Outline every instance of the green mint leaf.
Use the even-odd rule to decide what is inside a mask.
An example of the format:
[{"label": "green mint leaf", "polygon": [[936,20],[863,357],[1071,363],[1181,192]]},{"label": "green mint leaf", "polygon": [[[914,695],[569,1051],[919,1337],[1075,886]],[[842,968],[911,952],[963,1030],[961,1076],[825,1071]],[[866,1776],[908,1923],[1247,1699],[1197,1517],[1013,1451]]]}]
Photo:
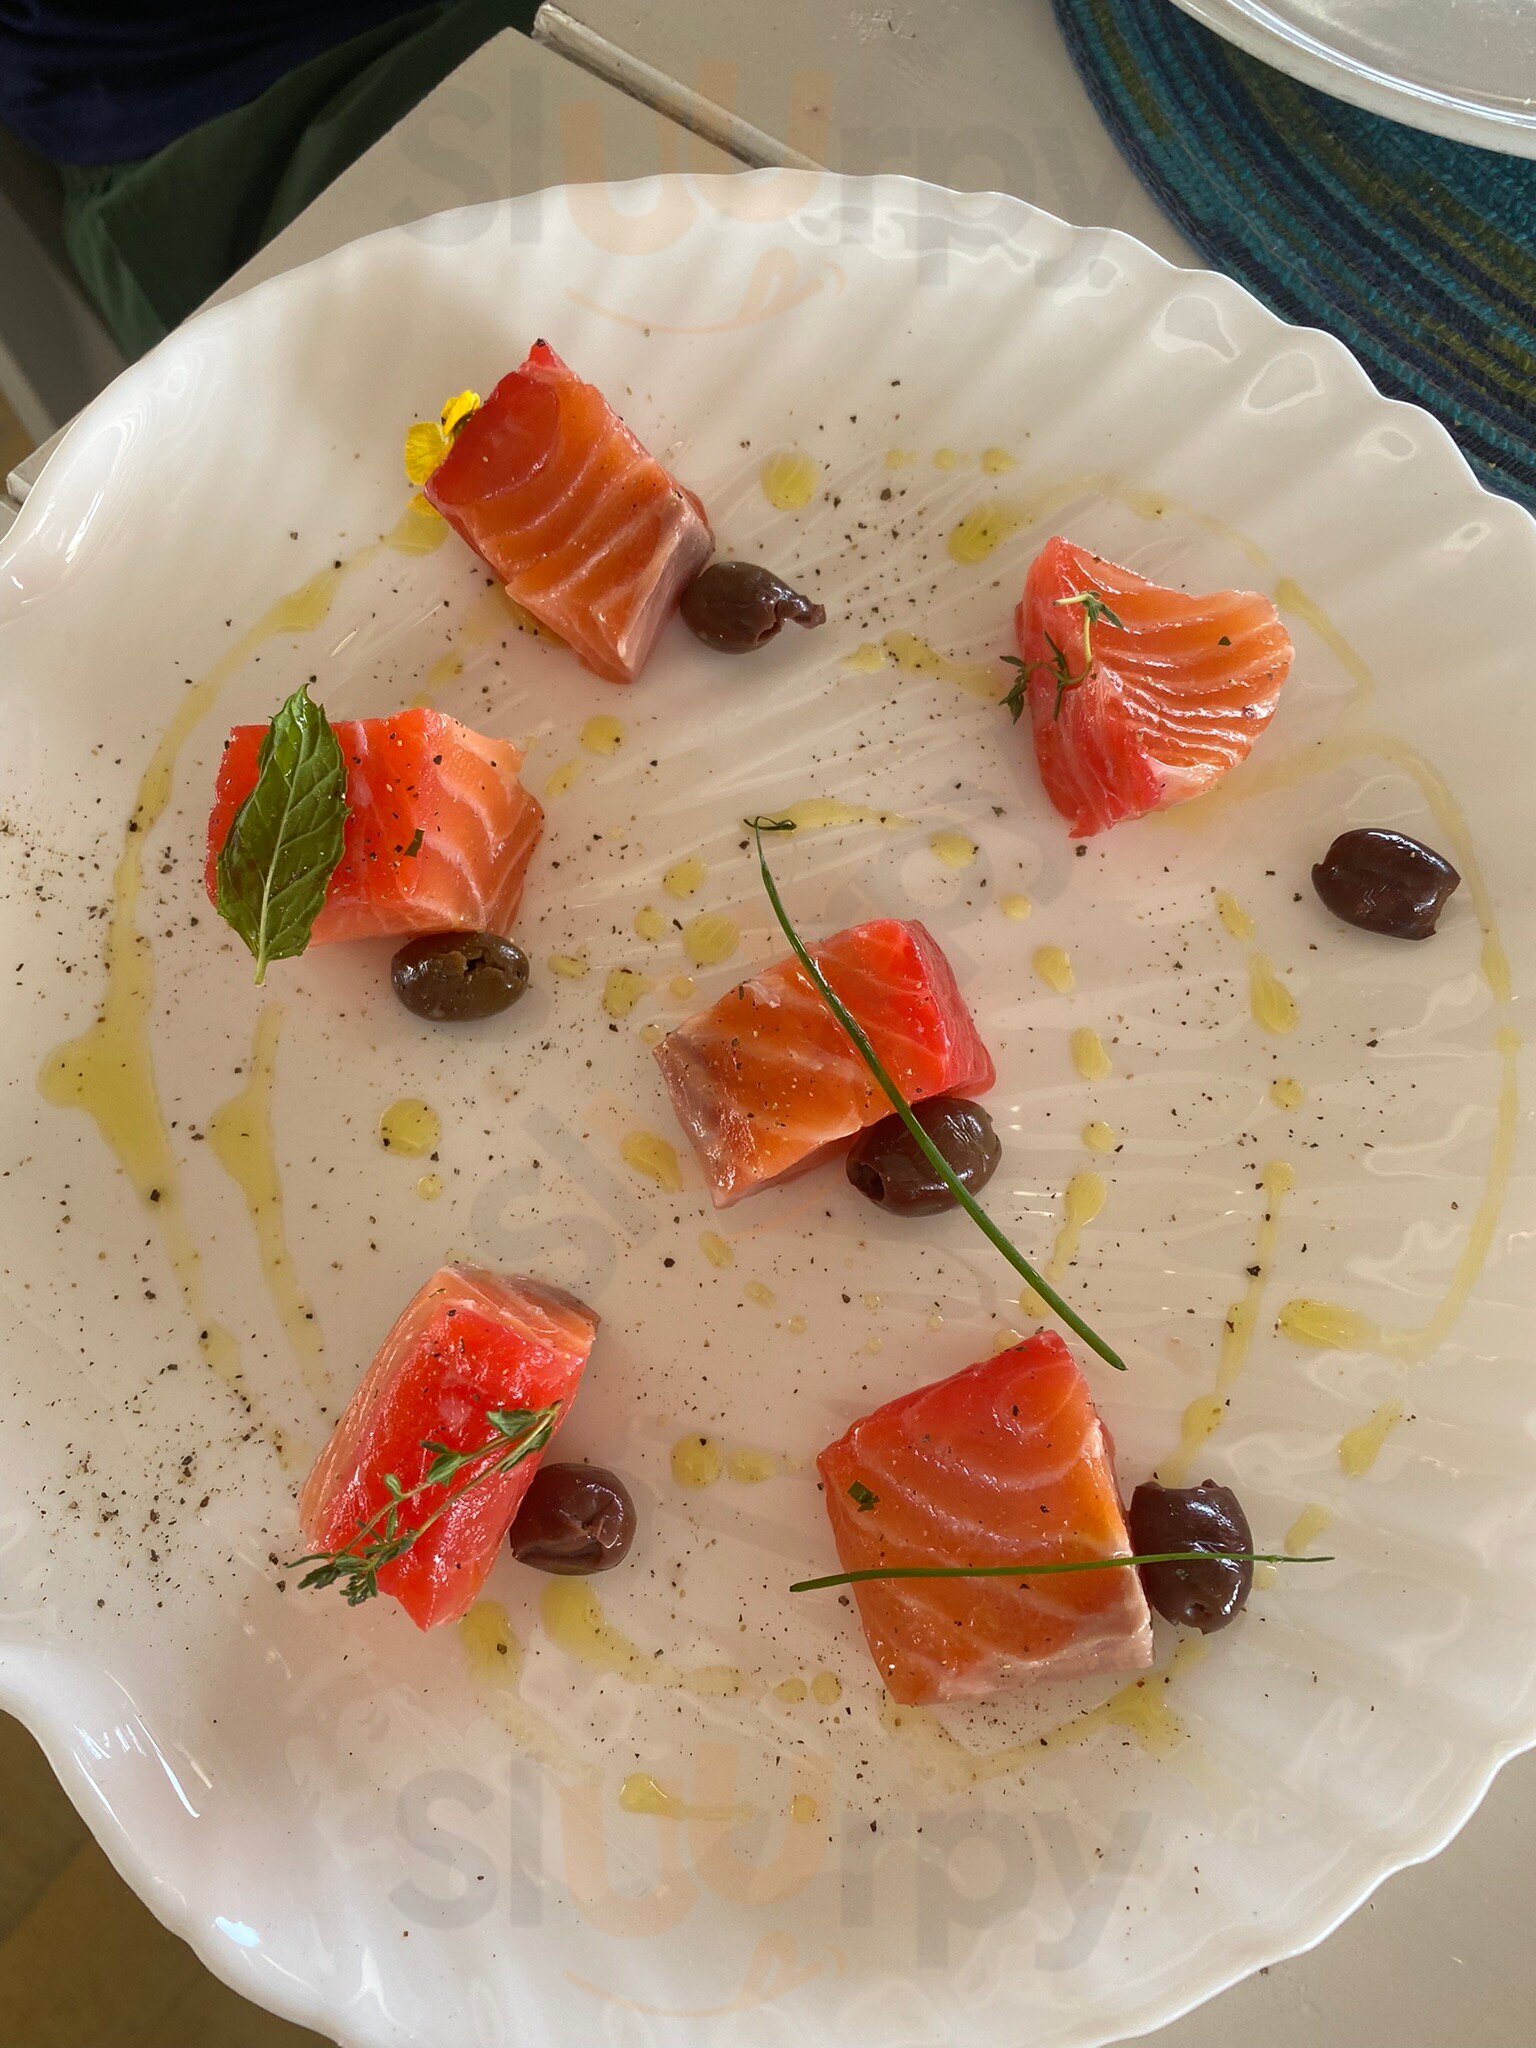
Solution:
[{"label": "green mint leaf", "polygon": [[263,983],[268,962],[304,952],[332,874],[341,857],[346,816],[346,770],[341,749],[325,713],[302,685],[275,714],[261,743],[256,782],[235,817],[217,860],[217,909],[248,947],[256,962],[256,982]]}]

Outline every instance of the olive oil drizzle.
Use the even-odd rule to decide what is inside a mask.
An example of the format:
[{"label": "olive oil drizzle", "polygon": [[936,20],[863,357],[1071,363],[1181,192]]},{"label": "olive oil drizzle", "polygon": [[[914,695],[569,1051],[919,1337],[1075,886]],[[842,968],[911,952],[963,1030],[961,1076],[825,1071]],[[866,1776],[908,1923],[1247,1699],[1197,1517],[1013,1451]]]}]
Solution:
[{"label": "olive oil drizzle", "polygon": [[106,985],[97,1019],[85,1032],[58,1045],[45,1059],[37,1081],[42,1096],[53,1107],[81,1109],[91,1117],[137,1197],[149,1210],[189,1312],[198,1327],[201,1351],[220,1378],[247,1401],[237,1341],[208,1311],[200,1251],[187,1219],[178,1166],[156,1087],[148,1025],[155,995],[153,948],[137,924],[145,845],[169,802],[176,761],[187,737],[211,707],[226,677],[249,650],[242,641],[206,679],[191,686],[143,772],[115,871],[105,945]]},{"label": "olive oil drizzle", "polygon": [[[1196,826],[1219,810],[1266,793],[1292,788],[1355,761],[1377,759],[1396,767],[1416,784],[1464,881],[1482,936],[1478,970],[1496,1006],[1492,1045],[1501,1065],[1484,1187],[1444,1294],[1422,1325],[1389,1328],[1344,1305],[1305,1298],[1292,1298],[1279,1311],[1278,1329],[1294,1341],[1311,1348],[1368,1351],[1406,1365],[1423,1364],[1450,1335],[1467,1304],[1488,1257],[1511,1180],[1519,1118],[1518,1055],[1520,1036],[1504,1019],[1513,994],[1508,957],[1469,821],[1442,773],[1415,748],[1390,733],[1354,724],[1264,764],[1246,763],[1241,773],[1183,808],[1186,823]],[[1338,660],[1354,684],[1344,719],[1363,711],[1375,693],[1375,679],[1368,665],[1323,609],[1291,579],[1276,583],[1276,603],[1313,629]],[[1366,1471],[1386,1433],[1402,1419],[1401,1407],[1390,1403],[1340,1440],[1340,1464],[1349,1477]],[[1292,1082],[1275,1083],[1276,1101],[1293,1108],[1302,1093]],[[1378,1440],[1371,1433],[1389,1416]]]},{"label": "olive oil drizzle", "polygon": [[591,1767],[553,1724],[535,1711],[521,1698],[520,1683],[525,1660],[524,1646],[511,1627],[506,1607],[492,1599],[482,1599],[472,1606],[456,1626],[470,1676],[477,1680],[488,1711],[496,1718],[520,1750],[534,1760],[568,1777],[593,1776]]},{"label": "olive oil drizzle", "polygon": [[[153,945],[138,923],[146,845],[168,806],[183,745],[217,703],[225,686],[269,640],[311,632],[326,619],[344,576],[374,559],[385,547],[405,547],[410,511],[391,534],[371,541],[279,597],[185,693],[142,773],[116,865],[104,945],[105,984],[96,1020],[84,1032],[59,1044],[46,1056],[38,1076],[39,1092],[52,1107],[79,1109],[89,1116],[135,1194],[152,1215],[157,1234],[198,1332],[199,1347],[207,1363],[253,1414],[257,1406],[244,1378],[238,1343],[228,1328],[209,1313],[200,1247],[187,1217],[177,1162],[155,1076],[151,1032],[156,987]],[[282,1451],[281,1432],[271,1431]]]},{"label": "olive oil drizzle", "polygon": [[[1062,1217],[1049,1259],[1044,1269],[1046,1280],[1057,1287],[1066,1277],[1080,1247],[1083,1231],[1101,1215],[1109,1191],[1104,1178],[1094,1169],[1085,1169],[1071,1176],[1063,1193]],[[1048,1312],[1047,1305],[1027,1286],[1020,1297],[1019,1306],[1025,1315],[1039,1319]]]},{"label": "olive oil drizzle", "polygon": [[1295,1189],[1295,1172],[1288,1162],[1274,1159],[1264,1167],[1261,1179],[1264,1207],[1255,1235],[1247,1287],[1225,1312],[1213,1390],[1192,1400],[1184,1410],[1178,1446],[1158,1469],[1157,1477],[1164,1486],[1187,1486],[1194,1459],[1225,1420],[1230,1391],[1247,1362],[1257,1326],[1260,1307],[1273,1265],[1284,1199]]},{"label": "olive oil drizzle", "polygon": [[722,1663],[686,1667],[648,1652],[617,1628],[607,1617],[597,1595],[585,1581],[575,1578],[555,1578],[544,1590],[540,1604],[541,1621],[549,1641],[588,1671],[620,1677],[646,1689],[672,1691],[710,1699],[758,1697],[764,1690],[762,1681],[746,1671]]},{"label": "olive oil drizzle", "polygon": [[1517,1058],[1520,1039],[1507,1025],[1496,1032],[1494,1044],[1502,1065],[1487,1172],[1482,1193],[1445,1292],[1427,1319],[1417,1326],[1384,1327],[1354,1311],[1331,1303],[1295,1298],[1283,1305],[1278,1321],[1281,1332],[1309,1348],[1368,1351],[1408,1366],[1425,1363],[1451,1332],[1467,1304],[1490,1250],[1512,1174],[1519,1117]]},{"label": "olive oil drizzle", "polygon": [[277,1051],[283,1016],[281,1005],[269,1002],[258,1017],[245,1085],[209,1118],[208,1137],[215,1157],[243,1193],[267,1287],[310,1391],[322,1406],[329,1400],[322,1337],[315,1314],[301,1287],[286,1238],[281,1182],[272,1129],[272,1105]]},{"label": "olive oil drizzle", "polygon": [[961,1741],[928,1709],[884,1704],[880,1711],[881,1726],[896,1739],[924,1775],[936,1777],[950,1791],[968,1790],[997,1779],[1025,1777],[1049,1752],[1076,1747],[1106,1729],[1124,1729],[1152,1758],[1167,1760],[1188,1741],[1184,1724],[1169,1705],[1165,1694],[1178,1673],[1201,1660],[1208,1645],[1192,1636],[1179,1644],[1165,1669],[1152,1671],[1117,1690],[1110,1698],[1040,1735],[991,1750],[978,1751]]}]

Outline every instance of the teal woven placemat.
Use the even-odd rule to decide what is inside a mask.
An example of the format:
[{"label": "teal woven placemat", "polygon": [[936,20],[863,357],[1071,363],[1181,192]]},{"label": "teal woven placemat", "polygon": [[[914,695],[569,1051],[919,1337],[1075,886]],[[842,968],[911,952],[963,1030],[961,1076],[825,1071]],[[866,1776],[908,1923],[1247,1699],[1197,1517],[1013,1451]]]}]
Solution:
[{"label": "teal woven placemat", "polygon": [[1286,318],[1330,330],[1349,346],[1382,391],[1424,406],[1445,424],[1485,484],[1536,510],[1536,163],[1442,140],[1333,100],[1238,51],[1163,0],[1055,0],[1057,14],[1083,81],[1120,147],[1172,218],[1207,258]]}]

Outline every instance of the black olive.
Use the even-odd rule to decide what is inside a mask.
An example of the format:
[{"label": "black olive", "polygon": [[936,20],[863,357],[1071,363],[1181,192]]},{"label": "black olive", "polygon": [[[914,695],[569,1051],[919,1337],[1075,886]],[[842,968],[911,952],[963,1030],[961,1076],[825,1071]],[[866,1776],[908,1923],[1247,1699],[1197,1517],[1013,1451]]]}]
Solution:
[{"label": "black olive", "polygon": [[1338,836],[1312,872],[1313,886],[1325,906],[1343,921],[1374,933],[1406,939],[1424,939],[1434,933],[1441,910],[1462,879],[1456,869],[1435,850],[1410,837],[1387,829],[1359,828]]},{"label": "black olive", "polygon": [[[1143,1482],[1133,1492],[1128,1519],[1134,1550],[1140,1554],[1179,1551],[1252,1551],[1250,1526],[1236,1494],[1208,1479],[1194,1489],[1167,1488],[1154,1481]],[[1150,1605],[1170,1622],[1209,1633],[1227,1626],[1245,1606],[1252,1584],[1253,1564],[1213,1556],[1209,1561],[1142,1566],[1139,1573]]]},{"label": "black olive", "polygon": [[508,1542],[519,1562],[556,1575],[583,1575],[610,1569],[622,1561],[629,1549],[637,1526],[633,1501],[622,1481],[612,1472],[596,1465],[558,1463],[542,1465],[535,1475],[509,1531]]},{"label": "black olive", "polygon": [[719,651],[744,652],[753,650],[777,635],[787,620],[809,628],[825,624],[825,608],[791,588],[769,570],[758,565],[730,560],[710,563],[684,592],[680,607],[682,619],[700,640]]},{"label": "black olive", "polygon": [[488,933],[446,932],[419,936],[400,948],[393,958],[391,972],[394,991],[407,1009],[430,1021],[471,1021],[495,1015],[518,1001],[529,983],[529,963],[525,954],[510,940]]},{"label": "black olive", "polygon": [[[958,1206],[956,1196],[931,1165],[899,1116],[894,1114],[863,1130],[847,1156],[846,1175],[856,1189],[877,1205],[900,1215],[924,1216]],[[914,1105],[914,1116],[962,1185],[973,1195],[987,1184],[1000,1161],[1001,1146],[989,1114],[981,1105],[959,1098],[933,1097]]]}]

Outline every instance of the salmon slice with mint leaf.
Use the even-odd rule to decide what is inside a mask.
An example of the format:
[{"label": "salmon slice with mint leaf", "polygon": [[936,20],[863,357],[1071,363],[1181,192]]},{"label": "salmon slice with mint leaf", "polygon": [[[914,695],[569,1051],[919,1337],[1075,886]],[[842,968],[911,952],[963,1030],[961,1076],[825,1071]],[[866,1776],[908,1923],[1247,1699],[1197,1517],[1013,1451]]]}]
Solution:
[{"label": "salmon slice with mint leaf", "polygon": [[[419,707],[381,718],[339,722],[332,728],[345,769],[345,814],[341,851],[308,937],[309,944],[444,931],[510,933],[522,897],[526,873],[543,828],[543,809],[520,782],[521,751],[509,741],[486,738],[443,713]],[[256,785],[266,726],[234,727],[222,753],[207,837],[206,886],[217,907],[219,854],[241,807]]]}]

